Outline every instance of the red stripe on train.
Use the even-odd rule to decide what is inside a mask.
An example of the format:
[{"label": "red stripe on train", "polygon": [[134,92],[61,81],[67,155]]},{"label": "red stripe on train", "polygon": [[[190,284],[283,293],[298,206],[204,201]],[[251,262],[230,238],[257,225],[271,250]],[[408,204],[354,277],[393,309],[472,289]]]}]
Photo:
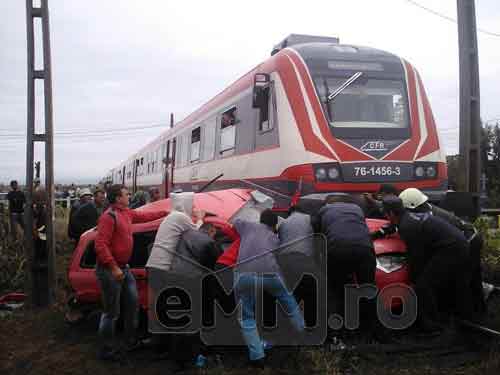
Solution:
[{"label": "red stripe on train", "polygon": [[291,50],[285,50],[285,52],[293,60],[299,71],[307,94],[310,100],[321,133],[324,138],[335,151],[339,157],[340,161],[347,161],[370,160],[374,159],[354,148],[334,138],[329,128],[329,125],[321,105],[317,96],[315,88],[307,69],[302,60],[295,51]]}]

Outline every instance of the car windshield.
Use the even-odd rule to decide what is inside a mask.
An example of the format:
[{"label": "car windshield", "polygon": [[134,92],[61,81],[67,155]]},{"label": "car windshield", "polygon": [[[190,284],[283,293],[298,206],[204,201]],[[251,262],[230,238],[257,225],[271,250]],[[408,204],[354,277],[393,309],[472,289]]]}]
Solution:
[{"label": "car windshield", "polygon": [[274,200],[270,197],[263,193],[256,190],[251,193],[252,199],[250,200],[244,205],[233,215],[229,221],[232,223],[237,219],[240,219],[245,221],[256,222],[260,221],[260,216],[261,212],[268,208],[272,208],[274,204]]},{"label": "car windshield", "polygon": [[325,107],[332,128],[408,128],[408,121],[407,106],[404,86],[402,81],[394,80],[386,80],[360,77],[339,93],[333,100],[328,100],[328,96],[337,91],[347,79],[342,77],[336,77],[316,76],[314,80],[318,95]]}]

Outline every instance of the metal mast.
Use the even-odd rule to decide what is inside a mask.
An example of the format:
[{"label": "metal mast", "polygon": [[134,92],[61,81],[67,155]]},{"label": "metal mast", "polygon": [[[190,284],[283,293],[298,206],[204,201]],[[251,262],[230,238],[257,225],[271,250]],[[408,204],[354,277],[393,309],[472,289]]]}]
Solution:
[{"label": "metal mast", "polygon": [[461,164],[461,169],[464,173],[461,182],[460,190],[472,193],[477,200],[479,198],[481,173],[481,154],[480,149],[481,141],[480,96],[477,39],[475,8],[475,4],[474,0],[457,0],[459,47],[460,89],[460,135],[459,148]]},{"label": "metal mast", "polygon": [[[55,253],[54,211],[53,137],[53,119],[50,38],[48,0],[41,0],[40,7],[33,7],[33,0],[26,0],[27,36],[27,155],[26,182],[27,188],[26,229],[25,233],[27,249],[28,271],[32,271],[30,280],[31,298],[34,305],[45,305],[53,303],[55,299],[56,278]],[[35,142],[43,142],[45,146],[45,166],[46,212],[46,232],[47,262],[42,261],[36,264],[34,255],[35,247],[33,232],[33,194],[34,146]],[[35,129],[35,83],[36,79],[43,80],[44,86],[44,133],[36,134]],[[34,22],[35,18],[40,18],[42,24],[43,56],[43,70],[35,70],[35,63]]]}]

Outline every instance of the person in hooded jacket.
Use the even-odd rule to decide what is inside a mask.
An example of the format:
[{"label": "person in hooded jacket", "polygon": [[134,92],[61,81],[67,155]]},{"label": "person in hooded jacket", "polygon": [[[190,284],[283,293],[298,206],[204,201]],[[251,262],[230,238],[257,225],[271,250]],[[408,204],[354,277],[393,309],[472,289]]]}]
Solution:
[{"label": "person in hooded jacket", "polygon": [[[172,265],[173,258],[177,248],[178,243],[181,237],[186,231],[194,229],[199,229],[203,223],[204,213],[198,209],[193,210],[193,205],[194,193],[188,192],[183,193],[171,193],[171,199],[172,209],[169,215],[168,214],[159,226],[150,255],[145,267],[149,269],[153,268],[162,271],[169,271]],[[193,223],[193,214],[197,220]]]}]

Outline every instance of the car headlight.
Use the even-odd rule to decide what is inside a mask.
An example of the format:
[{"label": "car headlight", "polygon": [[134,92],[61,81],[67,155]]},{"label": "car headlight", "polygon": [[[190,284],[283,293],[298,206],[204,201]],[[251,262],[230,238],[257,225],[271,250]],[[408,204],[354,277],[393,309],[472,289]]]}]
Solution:
[{"label": "car headlight", "polygon": [[335,167],[331,167],[333,168],[329,168],[328,173],[328,178],[332,180],[334,180],[338,178],[340,174],[339,175],[339,170]]},{"label": "car headlight", "polygon": [[391,273],[399,270],[403,268],[406,264],[406,257],[399,255],[381,255],[376,258],[377,268],[386,273]]},{"label": "car headlight", "polygon": [[418,178],[424,177],[425,171],[423,167],[421,166],[415,168],[415,173],[416,177],[420,177]]},{"label": "car headlight", "polygon": [[436,175],[436,168],[433,166],[428,166],[426,169],[426,173],[427,177],[432,178],[434,178]]},{"label": "car headlight", "polygon": [[326,180],[327,174],[326,169],[324,168],[318,168],[316,171],[315,176],[317,180]]}]

